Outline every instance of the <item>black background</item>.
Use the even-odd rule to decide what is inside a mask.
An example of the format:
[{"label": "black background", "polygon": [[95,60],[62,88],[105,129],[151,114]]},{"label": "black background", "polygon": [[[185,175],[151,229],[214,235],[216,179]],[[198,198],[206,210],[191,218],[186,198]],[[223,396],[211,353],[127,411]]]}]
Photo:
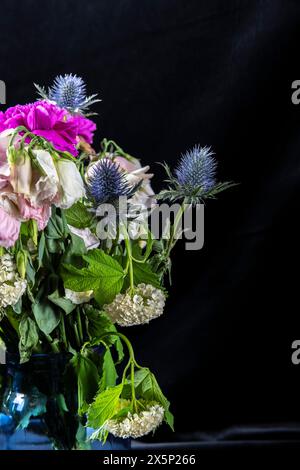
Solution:
[{"label": "black background", "polygon": [[[205,246],[200,252],[187,252],[179,244],[174,254],[173,284],[165,315],[146,326],[125,331],[134,341],[138,360],[154,370],[172,404],[178,433],[206,430],[217,430],[229,425],[299,421],[299,386],[300,368],[291,364],[291,342],[299,337],[299,248],[300,108],[291,103],[291,82],[300,78],[299,40],[300,4],[295,0],[146,0],[30,1],[2,0],[0,15],[0,78],[7,83],[7,105],[35,100],[32,81],[47,86],[57,74],[77,73],[86,79],[90,93],[98,91],[103,101],[95,107],[98,129],[95,148],[103,137],[113,138],[130,153],[151,164],[156,174],[154,185],[158,191],[164,176],[155,162],[164,160],[173,166],[182,152],[197,143],[212,146],[219,161],[219,180],[233,180],[241,184],[207,205],[205,211]],[[156,439],[172,439],[165,427],[157,434]]]}]

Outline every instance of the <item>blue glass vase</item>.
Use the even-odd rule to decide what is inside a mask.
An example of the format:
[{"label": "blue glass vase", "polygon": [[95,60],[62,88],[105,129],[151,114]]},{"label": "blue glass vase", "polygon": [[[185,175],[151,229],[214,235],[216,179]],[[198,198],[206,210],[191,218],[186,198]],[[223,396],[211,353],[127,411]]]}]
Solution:
[{"label": "blue glass vase", "polygon": [[0,450],[126,450],[130,449],[131,444],[129,439],[119,439],[109,434],[107,441],[104,446],[99,442],[89,442],[88,437],[94,430],[85,427],[84,418],[79,417],[77,413],[77,391],[76,384],[70,387],[70,382],[66,380],[66,366],[68,359],[66,355],[61,354],[33,355],[29,362],[20,365],[17,355],[8,355],[3,376],[2,396],[0,396]]}]

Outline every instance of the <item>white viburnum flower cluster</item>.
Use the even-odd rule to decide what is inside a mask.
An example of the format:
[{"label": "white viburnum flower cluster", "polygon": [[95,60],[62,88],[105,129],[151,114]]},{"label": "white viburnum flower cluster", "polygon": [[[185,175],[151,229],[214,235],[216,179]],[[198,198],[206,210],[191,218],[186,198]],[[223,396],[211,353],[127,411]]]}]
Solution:
[{"label": "white viburnum flower cluster", "polygon": [[162,422],[164,418],[164,408],[157,403],[152,403],[147,406],[145,410],[138,413],[132,413],[128,412],[127,416],[123,419],[111,419],[106,422],[104,426],[105,429],[116,437],[124,438],[138,438],[148,434],[156,429]]},{"label": "white viburnum flower cluster", "polygon": [[113,302],[103,307],[105,311],[109,316],[113,323],[116,323],[121,326],[131,326],[149,323],[149,321],[162,315],[164,309],[166,297],[162,290],[156,288],[149,284],[140,283],[134,290],[133,295],[129,288],[125,294],[118,294],[113,301]]},{"label": "white viburnum flower cluster", "polygon": [[5,254],[0,257],[0,307],[4,308],[10,305],[12,306],[16,304],[26,290],[27,282],[26,280],[22,279],[16,271],[16,266],[13,259],[11,255]]}]

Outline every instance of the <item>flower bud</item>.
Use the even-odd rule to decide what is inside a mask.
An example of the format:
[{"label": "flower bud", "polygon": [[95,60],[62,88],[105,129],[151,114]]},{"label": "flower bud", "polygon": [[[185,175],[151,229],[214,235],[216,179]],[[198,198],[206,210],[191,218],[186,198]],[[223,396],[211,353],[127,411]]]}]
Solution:
[{"label": "flower bud", "polygon": [[22,250],[17,253],[16,261],[17,267],[18,272],[22,279],[25,279],[26,274],[27,256],[26,252]]}]

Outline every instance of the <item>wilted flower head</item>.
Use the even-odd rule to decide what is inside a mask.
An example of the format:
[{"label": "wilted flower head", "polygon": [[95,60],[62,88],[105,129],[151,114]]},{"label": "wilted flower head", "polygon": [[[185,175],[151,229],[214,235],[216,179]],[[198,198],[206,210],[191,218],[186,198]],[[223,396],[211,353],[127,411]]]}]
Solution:
[{"label": "wilted flower head", "polygon": [[104,158],[91,165],[86,176],[89,194],[97,204],[116,201],[119,197],[131,195],[132,191],[123,173],[120,172],[118,165],[108,158]]},{"label": "wilted flower head", "polygon": [[137,413],[133,413],[129,412],[125,417],[108,420],[103,427],[116,437],[125,438],[138,438],[153,432],[162,422],[164,418],[164,408],[157,403],[153,402],[151,403],[145,403],[145,409]]},{"label": "wilted flower head", "polygon": [[5,254],[0,257],[0,307],[4,308],[10,305],[15,305],[19,300],[25,291],[27,284],[26,280],[21,278],[16,271],[16,266],[13,259],[11,255]]},{"label": "wilted flower head", "polygon": [[55,102],[60,107],[72,112],[77,112],[86,110],[92,104],[101,100],[94,98],[98,95],[93,95],[89,97],[86,96],[86,84],[82,78],[74,74],[65,74],[64,76],[60,75],[55,78],[52,86],[47,91],[42,87],[35,85],[43,99],[44,98]]},{"label": "wilted flower head", "polygon": [[160,316],[163,312],[165,304],[165,295],[162,290],[156,288],[149,284],[140,283],[134,290],[133,295],[129,289],[126,293],[117,295],[112,303],[108,305],[104,305],[103,309],[104,309],[111,319],[113,323],[117,323],[121,326],[132,326],[147,323],[151,320]]},{"label": "wilted flower head", "polygon": [[213,156],[213,153],[209,147],[201,147],[197,144],[192,150],[188,151],[183,155],[175,172],[178,181],[180,185],[188,187],[192,189],[201,188],[205,192],[211,188],[216,184],[215,177],[217,164]]}]

